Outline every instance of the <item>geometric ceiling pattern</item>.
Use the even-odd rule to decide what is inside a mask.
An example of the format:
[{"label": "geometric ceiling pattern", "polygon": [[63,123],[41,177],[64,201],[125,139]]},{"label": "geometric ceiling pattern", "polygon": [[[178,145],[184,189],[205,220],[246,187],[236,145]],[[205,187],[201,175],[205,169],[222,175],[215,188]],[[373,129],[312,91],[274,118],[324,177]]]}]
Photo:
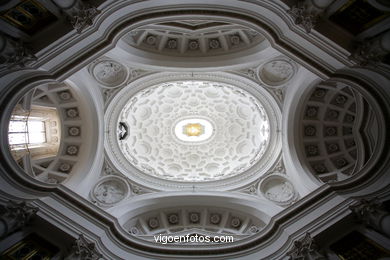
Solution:
[{"label": "geometric ceiling pattern", "polygon": [[119,125],[126,128],[126,133],[122,133],[118,141],[122,152],[129,161],[140,170],[157,177],[169,180],[196,182],[212,181],[227,178],[239,174],[255,164],[264,153],[268,145],[270,132],[267,114],[260,102],[247,92],[231,85],[216,82],[198,81],[178,81],[165,83],[145,89],[134,95],[124,107],[119,117]]},{"label": "geometric ceiling pattern", "polygon": [[[383,151],[386,130],[383,124],[387,106],[372,98],[388,92],[380,83],[387,82],[372,72],[365,74],[365,68],[352,68],[354,63],[348,59],[349,52],[318,33],[314,27],[310,34],[294,24],[286,11],[288,4],[284,1],[226,1],[184,5],[151,1],[112,1],[100,5],[101,16],[73,22],[86,22],[79,36],[75,29],[37,53],[37,60],[28,64],[32,68],[4,72],[4,90],[0,87],[1,113],[1,124],[8,125],[12,112],[25,90],[38,86],[36,93],[23,98],[23,103],[49,97],[42,106],[57,108],[59,120],[54,130],[60,144],[57,154],[44,164],[22,164],[24,169],[18,168],[4,138],[0,138],[2,158],[0,179],[5,181],[0,196],[21,199],[40,208],[39,221],[49,223],[71,238],[84,234],[88,242],[107,259],[196,258],[227,259],[235,257],[253,259],[281,259],[292,246],[299,247],[300,243],[294,243],[305,231],[316,236],[343,218],[349,218],[354,196],[372,195],[388,184],[380,183],[389,163],[376,160],[389,157]],[[154,237],[159,234],[215,236],[219,234],[234,236],[233,243],[161,245]],[[64,81],[53,85],[44,83],[54,79]]]},{"label": "geometric ceiling pattern", "polygon": [[180,21],[168,22],[145,26],[130,32],[123,37],[123,41],[131,46],[144,51],[176,56],[211,56],[227,54],[248,49],[255,46],[266,39],[257,32],[246,27],[230,23],[214,21],[196,21],[184,20]]},{"label": "geometric ceiling pattern", "polygon": [[362,96],[360,92],[341,82],[324,82],[313,88],[308,94],[308,98],[303,107],[302,121],[300,133],[303,141],[303,148],[305,159],[314,175],[324,182],[337,181],[346,179],[358,172],[366,164],[373,154],[375,149],[378,144],[378,120],[376,115],[367,99]]}]

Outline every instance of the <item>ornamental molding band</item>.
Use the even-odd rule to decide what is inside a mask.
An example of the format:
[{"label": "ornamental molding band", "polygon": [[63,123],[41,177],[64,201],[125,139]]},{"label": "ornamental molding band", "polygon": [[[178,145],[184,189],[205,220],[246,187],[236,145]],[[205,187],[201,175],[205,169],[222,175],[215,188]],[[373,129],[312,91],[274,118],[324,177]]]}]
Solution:
[{"label": "ornamental molding band", "polygon": [[[279,128],[280,112],[275,102],[269,94],[252,81],[237,81],[238,77],[230,74],[201,74],[191,75],[166,73],[151,75],[136,81],[124,88],[113,98],[106,111],[106,118],[109,122],[106,137],[106,150],[111,162],[117,170],[132,180],[150,188],[159,189],[163,187],[171,189],[192,189],[193,184],[198,188],[215,187],[215,180],[219,180],[221,188],[229,183],[236,183],[240,180],[253,180],[267,171],[274,163],[280,153]],[[192,124],[199,126],[199,135],[188,136],[185,129]],[[232,106],[225,106],[228,102]],[[228,165],[223,161],[230,161]]]},{"label": "ornamental molding band", "polygon": [[135,30],[130,32],[122,38],[125,43],[135,48],[150,52],[166,55],[179,56],[210,56],[228,54],[249,49],[256,46],[261,42],[267,40],[261,35],[255,31],[240,25],[233,24],[226,22],[214,21],[210,20],[204,21],[180,20],[178,21],[166,22],[140,27]]},{"label": "ornamental molding band", "polygon": [[357,88],[353,88],[342,82],[325,82],[319,84],[310,91],[303,107],[301,118],[302,122],[298,130],[302,138],[303,157],[307,166],[312,173],[323,182],[330,182],[341,181],[349,178],[361,170],[379,157],[383,145],[380,141],[384,133],[379,124],[381,116],[373,99],[367,95],[363,96]]}]

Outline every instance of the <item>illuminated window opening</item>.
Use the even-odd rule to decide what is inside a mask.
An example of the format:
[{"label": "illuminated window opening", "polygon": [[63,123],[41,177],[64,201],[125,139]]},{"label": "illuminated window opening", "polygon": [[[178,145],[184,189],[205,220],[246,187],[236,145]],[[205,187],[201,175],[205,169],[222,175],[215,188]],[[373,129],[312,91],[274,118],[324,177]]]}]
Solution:
[{"label": "illuminated window opening", "polygon": [[45,123],[42,118],[32,117],[16,116],[10,121],[9,128],[9,145],[21,145],[25,144],[32,145],[42,144],[46,142],[46,132]]},{"label": "illuminated window opening", "polygon": [[31,106],[29,110],[25,110],[21,105],[17,105],[10,119],[8,129],[8,135],[9,147],[14,158],[17,161],[28,155],[33,159],[41,159],[55,156],[58,152],[61,134],[60,123],[58,114],[55,108],[38,106]]}]

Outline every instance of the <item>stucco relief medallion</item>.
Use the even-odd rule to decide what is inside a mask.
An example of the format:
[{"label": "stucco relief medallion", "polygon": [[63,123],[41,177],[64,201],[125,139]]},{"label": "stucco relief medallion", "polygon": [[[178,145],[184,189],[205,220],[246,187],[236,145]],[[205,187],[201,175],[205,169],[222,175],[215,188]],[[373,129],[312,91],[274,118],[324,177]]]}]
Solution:
[{"label": "stucco relief medallion", "polygon": [[91,193],[91,197],[101,205],[104,206],[111,206],[119,202],[128,196],[129,192],[129,188],[125,180],[120,177],[116,176],[108,176],[101,179],[93,188]]},{"label": "stucco relief medallion", "polygon": [[294,75],[296,71],[294,64],[286,59],[282,58],[277,58],[267,62],[259,68],[259,76],[262,81],[269,86],[277,87],[282,85],[289,81]]},{"label": "stucco relief medallion", "polygon": [[128,75],[128,72],[125,66],[117,62],[112,60],[106,59],[107,60],[102,60],[92,63],[89,69],[90,74],[93,76],[96,81],[104,86],[109,87],[116,87],[121,85],[126,79]]},{"label": "stucco relief medallion", "polygon": [[291,204],[297,198],[297,194],[293,185],[288,179],[281,175],[274,174],[269,176],[262,181],[260,185],[260,190],[264,197],[273,202],[277,204],[282,206]]}]

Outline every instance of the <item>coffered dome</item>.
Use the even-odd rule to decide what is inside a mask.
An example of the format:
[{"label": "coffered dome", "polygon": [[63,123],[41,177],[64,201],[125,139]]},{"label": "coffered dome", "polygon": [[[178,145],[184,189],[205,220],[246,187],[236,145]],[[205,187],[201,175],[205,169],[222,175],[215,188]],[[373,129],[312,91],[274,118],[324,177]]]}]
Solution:
[{"label": "coffered dome", "polygon": [[131,97],[121,112],[119,119],[120,130],[119,139],[119,147],[128,161],[140,170],[151,175],[169,180],[201,182],[222,179],[240,174],[256,163],[261,158],[268,147],[270,131],[268,117],[261,103],[247,92],[234,86],[222,83],[205,81],[177,81],[164,83],[144,89]]},{"label": "coffered dome", "polygon": [[[131,179],[138,181],[138,178],[149,180],[154,183],[161,183],[161,179],[168,181],[166,185],[184,188],[193,184],[200,185],[224,185],[246,177],[262,175],[279,153],[278,142],[278,110],[273,99],[265,90],[253,83],[241,82],[216,75],[197,75],[192,81],[185,75],[172,74],[163,76],[155,83],[136,83],[132,86],[128,86],[128,91],[119,92],[111,102],[106,112],[109,122],[107,151],[112,154],[112,161],[117,163],[117,168]],[[163,81],[164,77],[171,80]]]}]

